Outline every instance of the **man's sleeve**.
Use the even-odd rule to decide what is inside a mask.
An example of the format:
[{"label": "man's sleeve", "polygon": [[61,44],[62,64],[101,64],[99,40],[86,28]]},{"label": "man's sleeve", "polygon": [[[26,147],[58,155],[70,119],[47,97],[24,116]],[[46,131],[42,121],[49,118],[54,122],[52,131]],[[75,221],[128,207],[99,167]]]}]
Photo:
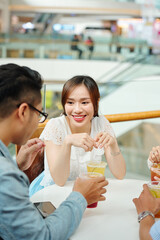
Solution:
[{"label": "man's sleeve", "polygon": [[46,219],[46,223],[48,227],[53,230],[53,235],[57,234],[56,233],[56,228],[55,226],[55,230],[52,226],[51,220],[54,224],[56,224],[58,231],[61,236],[62,237],[56,238],[59,239],[68,239],[73,233],[78,226],[80,222],[84,212],[87,206],[87,203],[83,196],[80,193],[76,192],[72,192],[69,196],[60,206],[52,215],[47,218]]},{"label": "man's sleeve", "polygon": [[160,220],[156,222],[155,222],[151,228],[150,230],[150,234],[153,240],[159,240],[160,238]]},{"label": "man's sleeve", "polygon": [[12,170],[7,170],[0,174],[0,216],[1,214],[0,223],[0,236],[4,239],[11,239],[15,240],[20,239],[26,240],[30,239],[47,240],[64,240],[69,238],[75,230],[79,224],[81,220],[82,216],[87,205],[87,202],[81,194],[77,192],[72,192],[69,196],[50,216],[45,219],[44,220],[38,211],[33,204],[29,201],[28,185],[24,173],[18,173]]}]

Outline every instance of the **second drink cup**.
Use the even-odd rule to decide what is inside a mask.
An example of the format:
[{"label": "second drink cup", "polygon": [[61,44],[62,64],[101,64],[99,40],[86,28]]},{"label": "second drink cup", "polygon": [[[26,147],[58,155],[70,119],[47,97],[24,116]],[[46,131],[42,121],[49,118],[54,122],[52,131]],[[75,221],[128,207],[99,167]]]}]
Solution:
[{"label": "second drink cup", "polygon": [[[151,193],[153,197],[158,198],[160,198],[160,182],[158,181],[152,181],[148,183],[148,186]],[[155,216],[156,218],[160,218],[160,210]]]},{"label": "second drink cup", "polygon": [[[101,173],[89,172],[85,173],[83,173],[79,175],[79,177],[85,179],[83,180],[90,178],[94,178],[98,177],[103,176]],[[98,202],[95,202],[95,203],[88,205],[87,208],[93,208],[97,207]]]},{"label": "second drink cup", "polygon": [[[98,176],[99,173],[99,176],[104,176],[105,175],[105,171],[107,163],[102,161],[98,162],[100,161],[89,161],[87,164],[87,172],[93,177],[94,177]],[[97,203],[98,205],[97,201],[96,203],[94,203],[90,205],[86,206],[89,208],[93,208],[97,207]]]}]

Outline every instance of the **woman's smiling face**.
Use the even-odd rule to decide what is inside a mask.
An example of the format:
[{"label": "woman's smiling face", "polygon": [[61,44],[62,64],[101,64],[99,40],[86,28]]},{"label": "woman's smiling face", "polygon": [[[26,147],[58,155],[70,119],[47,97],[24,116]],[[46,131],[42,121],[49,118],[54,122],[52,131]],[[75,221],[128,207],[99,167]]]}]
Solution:
[{"label": "woman's smiling face", "polygon": [[91,100],[90,95],[87,89],[83,84],[80,85],[74,88],[74,90],[69,93],[71,94],[69,94],[65,104],[65,110],[67,117],[67,119],[71,128],[82,127],[82,129],[89,129],[87,128],[91,126],[91,121],[94,115],[94,109],[93,104]]}]

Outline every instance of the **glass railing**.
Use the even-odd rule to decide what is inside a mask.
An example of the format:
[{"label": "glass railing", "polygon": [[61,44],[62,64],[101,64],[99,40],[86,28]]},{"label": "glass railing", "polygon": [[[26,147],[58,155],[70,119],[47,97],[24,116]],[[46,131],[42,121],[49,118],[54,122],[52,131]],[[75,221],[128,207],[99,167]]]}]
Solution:
[{"label": "glass railing", "polygon": [[[0,38],[0,57],[3,58],[39,58],[72,59],[78,59],[78,52],[71,50],[70,46],[71,44],[71,36],[66,36],[66,40],[62,34],[55,38],[55,37],[50,35],[24,34],[8,34],[2,35],[1,33]],[[131,61],[138,58],[149,56],[153,58],[158,60],[153,61],[158,64],[159,60],[158,56],[153,56],[152,47],[148,45],[146,41],[138,39],[130,39],[121,37],[117,37],[116,39],[104,37],[95,37],[94,42],[94,50],[90,59],[88,48],[85,44],[85,39],[78,44],[79,48],[83,51],[82,59],[105,60],[126,61]]]}]

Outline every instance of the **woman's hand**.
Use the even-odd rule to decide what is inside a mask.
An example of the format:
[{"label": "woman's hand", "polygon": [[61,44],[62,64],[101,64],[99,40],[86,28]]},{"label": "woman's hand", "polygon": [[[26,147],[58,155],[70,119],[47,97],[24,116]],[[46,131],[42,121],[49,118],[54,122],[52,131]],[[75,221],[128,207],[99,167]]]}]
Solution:
[{"label": "woman's hand", "polygon": [[110,146],[111,148],[115,146],[117,147],[117,143],[116,139],[107,133],[105,132],[101,132],[97,134],[95,138],[95,140],[97,148],[99,147],[100,148],[106,147]]},{"label": "woman's hand", "polygon": [[86,152],[91,151],[92,151],[93,147],[96,147],[97,148],[95,140],[90,137],[87,133],[76,133],[78,134],[73,134],[69,135],[66,137],[66,141],[70,144],[74,146],[83,148]]},{"label": "woman's hand", "polygon": [[153,147],[149,155],[149,160],[154,163],[160,163],[160,146],[155,146],[157,147]]}]

